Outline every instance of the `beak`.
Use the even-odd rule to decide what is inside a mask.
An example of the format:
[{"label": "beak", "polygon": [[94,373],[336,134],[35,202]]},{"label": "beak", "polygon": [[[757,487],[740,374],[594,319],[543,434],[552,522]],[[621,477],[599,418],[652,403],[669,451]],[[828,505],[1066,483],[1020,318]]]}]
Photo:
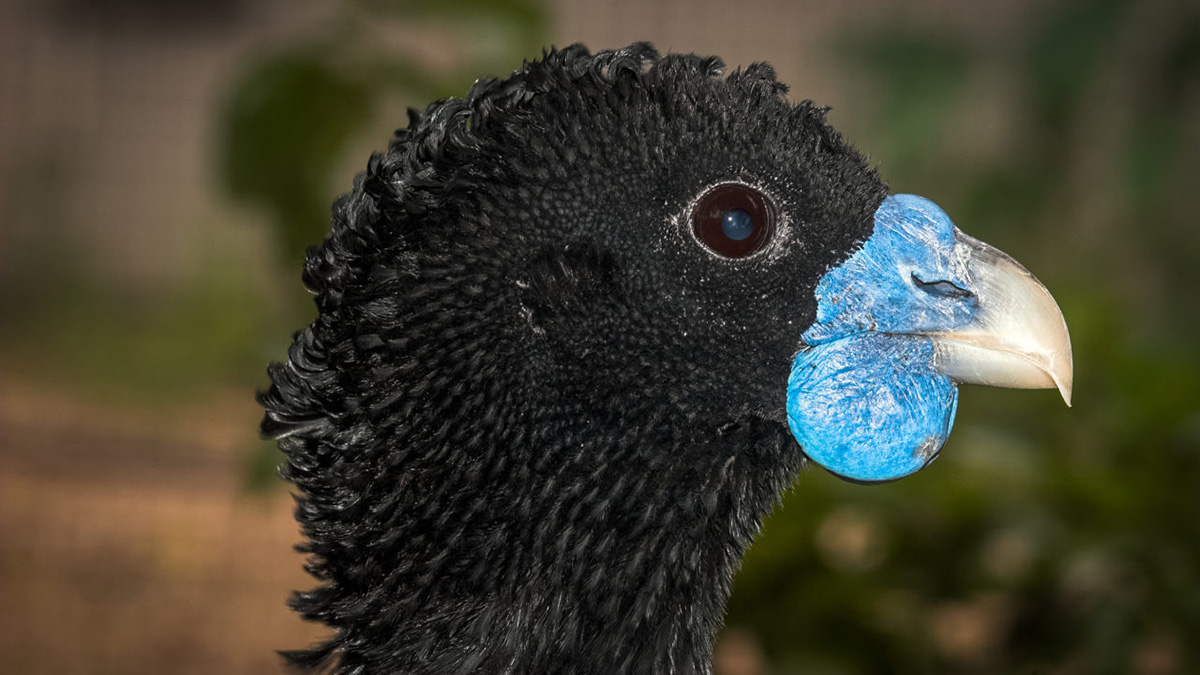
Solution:
[{"label": "beak", "polygon": [[1073,378],[1072,352],[1067,326],[1059,308],[1046,288],[1027,270],[1005,253],[955,229],[955,254],[965,265],[970,287],[976,297],[978,309],[970,323],[950,330],[925,333],[934,343],[933,368],[957,382],[1024,389],[1057,388],[1066,404],[1070,407]]},{"label": "beak", "polygon": [[935,203],[914,195],[891,195],[876,210],[874,231],[861,248],[819,280],[814,295],[817,300],[816,319],[802,335],[802,348],[793,359],[787,394],[788,424],[807,457],[838,476],[866,483],[893,480],[920,470],[936,457],[952,429],[960,383],[1022,388],[1056,388],[1070,405],[1073,373],[1070,339],[1062,314],[1046,288],[1010,256],[959,231]]}]

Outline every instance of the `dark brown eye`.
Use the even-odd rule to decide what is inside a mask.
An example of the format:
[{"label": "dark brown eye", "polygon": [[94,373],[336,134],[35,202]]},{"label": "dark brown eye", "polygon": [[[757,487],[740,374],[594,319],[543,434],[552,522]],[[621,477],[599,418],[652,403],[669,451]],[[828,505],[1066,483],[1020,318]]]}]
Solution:
[{"label": "dark brown eye", "polygon": [[743,258],[762,250],[771,239],[774,227],[772,210],[766,198],[761,192],[740,183],[726,183],[712,188],[703,194],[696,203],[690,214],[691,225],[697,239],[718,255],[729,258]]}]

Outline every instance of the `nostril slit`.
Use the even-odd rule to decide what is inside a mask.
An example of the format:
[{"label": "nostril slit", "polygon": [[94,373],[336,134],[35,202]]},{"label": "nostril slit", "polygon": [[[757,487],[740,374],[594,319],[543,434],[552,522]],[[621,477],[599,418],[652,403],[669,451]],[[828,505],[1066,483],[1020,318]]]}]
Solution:
[{"label": "nostril slit", "polygon": [[971,298],[975,296],[972,292],[946,280],[937,280],[928,282],[920,279],[914,272],[911,277],[915,285],[922,290],[935,296],[951,298]]}]

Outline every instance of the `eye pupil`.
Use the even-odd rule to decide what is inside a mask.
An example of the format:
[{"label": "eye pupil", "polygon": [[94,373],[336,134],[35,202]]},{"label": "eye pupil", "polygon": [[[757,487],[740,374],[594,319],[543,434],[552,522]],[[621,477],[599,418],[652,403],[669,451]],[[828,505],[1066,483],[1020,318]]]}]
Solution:
[{"label": "eye pupil", "polygon": [[734,209],[725,213],[722,222],[722,231],[728,238],[737,241],[741,241],[752,235],[754,228],[754,222],[752,216],[743,209]]},{"label": "eye pupil", "polygon": [[774,214],[765,195],[758,190],[742,183],[725,183],[710,188],[701,195],[692,206],[689,218],[696,239],[712,252],[724,258],[744,258],[761,251],[771,239],[774,229]]}]

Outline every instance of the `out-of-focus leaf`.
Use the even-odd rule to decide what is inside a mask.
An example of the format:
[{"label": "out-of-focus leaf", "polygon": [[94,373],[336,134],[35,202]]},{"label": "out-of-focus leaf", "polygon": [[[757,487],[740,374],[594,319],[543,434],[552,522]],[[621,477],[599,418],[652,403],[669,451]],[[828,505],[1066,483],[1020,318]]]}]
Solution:
[{"label": "out-of-focus leaf", "polygon": [[958,102],[965,84],[972,56],[966,45],[942,33],[878,30],[843,40],[838,49],[850,64],[870,74],[873,84],[872,105],[882,147],[874,150],[886,154],[893,174],[907,176],[911,173],[933,169],[943,159],[937,150],[943,146],[946,130],[959,112]]},{"label": "out-of-focus leaf", "polygon": [[485,33],[476,32],[474,35],[488,37],[511,36],[511,48],[518,54],[537,54],[542,47],[542,40],[547,31],[547,17],[544,7],[539,3],[528,0],[417,0],[406,2],[393,2],[386,0],[366,0],[365,4],[377,13],[392,13],[399,17],[448,20],[458,22],[485,22],[493,27]]},{"label": "out-of-focus leaf", "polygon": [[1126,0],[1083,0],[1068,4],[1043,23],[1034,27],[1029,55],[1028,72],[1034,82],[1035,110],[1041,114],[1043,124],[1056,132],[1065,130],[1073,106],[1078,104],[1080,95],[1091,82],[1099,59],[1104,56],[1106,46],[1111,45],[1121,16],[1127,5]]},{"label": "out-of-focus leaf", "polygon": [[280,229],[288,258],[297,259],[306,246],[319,242],[329,225],[329,206],[332,196],[328,184],[329,170],[369,114],[372,99],[369,86],[330,67],[314,51],[301,51],[280,56],[255,67],[235,85],[224,112],[223,177],[233,195],[260,203],[281,223]]},{"label": "out-of-focus leaf", "polygon": [[244,476],[244,488],[249,492],[263,493],[278,487],[279,481],[279,467],[284,464],[284,456],[274,441],[263,441],[255,446],[248,456]]}]

